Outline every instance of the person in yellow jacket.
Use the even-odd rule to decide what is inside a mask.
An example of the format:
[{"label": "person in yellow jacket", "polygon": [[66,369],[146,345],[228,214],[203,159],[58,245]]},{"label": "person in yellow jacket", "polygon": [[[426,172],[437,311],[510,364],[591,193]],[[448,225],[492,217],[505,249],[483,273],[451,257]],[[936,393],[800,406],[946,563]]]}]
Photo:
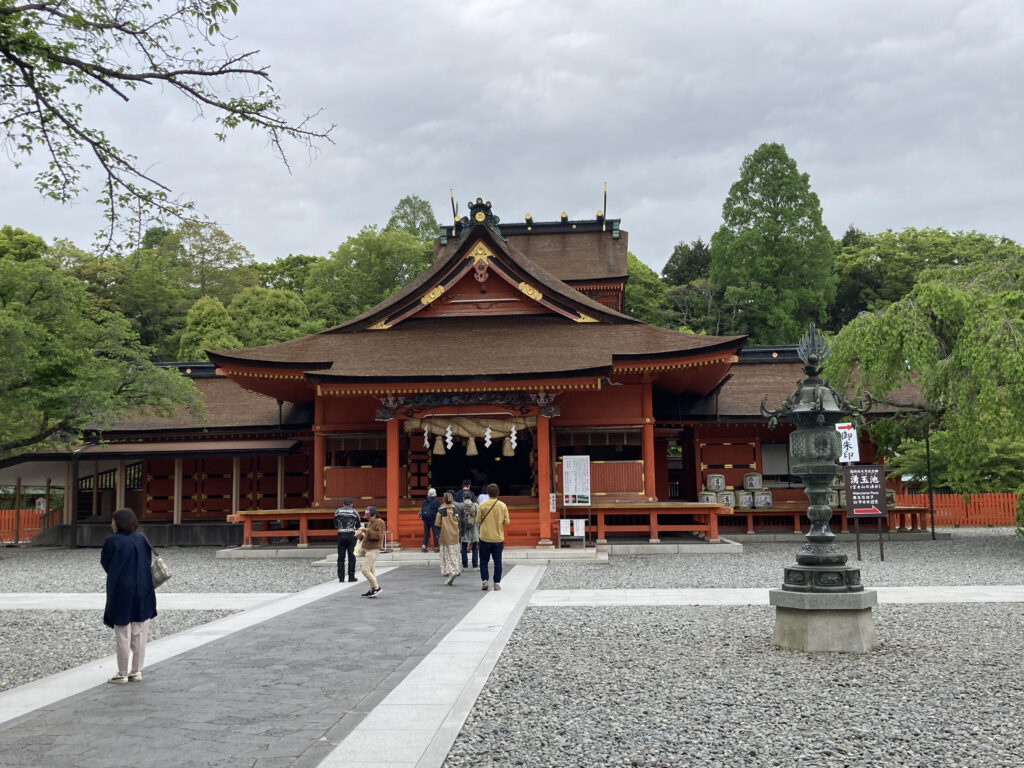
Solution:
[{"label": "person in yellow jacket", "polygon": [[489,561],[493,556],[494,564],[494,591],[501,590],[500,584],[502,573],[502,554],[504,543],[504,529],[510,522],[509,512],[505,503],[499,500],[499,487],[492,482],[485,488],[489,498],[479,505],[477,516],[477,524],[479,532],[480,562],[480,571],[482,582],[482,588],[485,592],[489,587]]}]

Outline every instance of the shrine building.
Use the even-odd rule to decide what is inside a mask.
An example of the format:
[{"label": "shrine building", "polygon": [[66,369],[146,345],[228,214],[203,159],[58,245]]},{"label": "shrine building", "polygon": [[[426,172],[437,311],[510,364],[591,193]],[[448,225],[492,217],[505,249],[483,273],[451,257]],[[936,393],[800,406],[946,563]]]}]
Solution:
[{"label": "shrine building", "polygon": [[[804,492],[788,473],[787,426],[769,432],[759,407],[763,394],[774,408],[802,377],[793,347],[744,349],[745,336],[705,336],[654,327],[624,313],[628,233],[600,213],[593,219],[503,223],[479,197],[463,218],[440,232],[431,267],[379,305],[336,327],[298,339],[255,348],[209,351],[211,364],[179,364],[199,389],[208,411],[203,423],[190,416],[132,419],[76,453],[73,474],[67,453],[39,454],[5,462],[7,475],[21,463],[65,462],[66,484],[79,490],[66,499],[63,523],[104,519],[119,505],[134,506],[144,523],[207,524],[208,530],[243,521],[247,546],[275,536],[290,536],[301,544],[334,536],[329,517],[346,496],[360,506],[377,505],[392,536],[406,546],[418,545],[422,530],[417,512],[428,488],[455,490],[468,478],[475,489],[496,482],[513,519],[505,537],[510,544],[547,546],[558,538],[558,518],[588,516],[596,539],[626,536],[659,542],[665,536],[694,535],[716,541],[721,530],[751,530],[764,524],[798,528]],[[775,495],[775,509],[733,511],[702,495],[712,474],[724,478],[725,488],[741,489],[748,473],[760,473]],[[566,508],[561,467],[566,456],[589,456],[591,496],[585,506]],[[208,538],[212,544],[241,539],[237,525]],[[177,534],[166,542],[199,543],[196,535]]]}]

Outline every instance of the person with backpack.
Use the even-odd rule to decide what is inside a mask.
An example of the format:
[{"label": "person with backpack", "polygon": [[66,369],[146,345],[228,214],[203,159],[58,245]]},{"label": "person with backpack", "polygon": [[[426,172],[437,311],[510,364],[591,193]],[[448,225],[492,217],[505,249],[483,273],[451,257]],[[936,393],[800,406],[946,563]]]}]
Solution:
[{"label": "person with backpack", "polygon": [[436,489],[430,488],[427,492],[427,497],[421,505],[420,516],[423,526],[423,535],[421,551],[426,553],[432,534],[434,551],[439,552],[440,545],[439,540],[440,530],[435,524],[440,505]]},{"label": "person with backpack", "polygon": [[477,517],[478,505],[473,500],[472,492],[464,489],[460,509],[459,521],[460,531],[461,555],[461,565],[463,570],[471,570],[468,566],[469,561],[468,554],[472,551],[472,570],[478,570],[479,540],[479,534],[476,521]]}]

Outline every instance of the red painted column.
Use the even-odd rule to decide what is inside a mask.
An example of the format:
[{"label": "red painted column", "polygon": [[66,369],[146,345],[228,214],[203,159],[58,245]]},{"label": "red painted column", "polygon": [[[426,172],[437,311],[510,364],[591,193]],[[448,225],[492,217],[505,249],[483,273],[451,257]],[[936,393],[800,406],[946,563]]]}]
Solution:
[{"label": "red painted column", "polygon": [[[313,481],[313,495],[312,506],[318,506],[323,502],[324,496],[324,480],[326,456],[326,439],[324,435],[318,433],[314,434]],[[313,429],[318,429],[317,425]]]},{"label": "red painted column", "polygon": [[400,494],[399,481],[400,474],[399,455],[399,422],[397,418],[391,418],[386,424],[386,491],[387,495],[386,510],[386,521],[388,529],[392,531],[394,536],[398,537],[398,521]]},{"label": "red painted column", "polygon": [[642,450],[644,474],[644,493],[648,501],[657,501],[656,485],[654,427],[652,384],[650,380],[643,381],[642,400],[642,415],[643,419],[642,438]]},{"label": "red painted column", "polygon": [[551,534],[551,521],[550,494],[551,490],[550,421],[548,417],[538,413],[537,418],[537,450],[536,454],[537,468],[537,491],[538,495],[540,535],[538,546],[545,547],[552,547]]},{"label": "red painted column", "polygon": [[324,404],[318,385],[316,398],[314,404],[314,422],[313,429],[314,433],[313,478],[313,493],[312,506],[318,506],[324,501],[324,479],[326,459],[326,437],[320,433],[321,426],[324,422]]}]

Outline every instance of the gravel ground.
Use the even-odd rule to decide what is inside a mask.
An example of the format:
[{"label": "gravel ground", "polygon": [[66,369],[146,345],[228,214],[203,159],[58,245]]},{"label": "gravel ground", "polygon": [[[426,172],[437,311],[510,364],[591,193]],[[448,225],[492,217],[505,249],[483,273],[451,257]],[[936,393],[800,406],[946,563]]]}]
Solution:
[{"label": "gravel ground", "polygon": [[[261,559],[216,559],[216,548],[208,547],[183,548],[162,546],[158,551],[172,571],[173,577],[159,588],[159,593],[295,592],[335,579],[337,574],[333,568],[312,568],[308,559],[273,558]],[[105,575],[99,563],[100,549],[81,549],[9,547],[0,549],[0,592],[105,592]]]},{"label": "gravel ground", "polygon": [[887,605],[876,610],[876,624],[883,646],[872,654],[800,654],[771,648],[773,612],[767,607],[647,608],[527,608],[444,763],[445,768],[536,767],[611,767],[820,768],[902,766],[921,768],[1018,768],[1024,764],[1024,749],[1020,737],[1020,704],[1024,699],[1024,683],[1018,671],[1024,654],[1024,609],[1023,605],[974,604],[968,605]]},{"label": "gravel ground", "polygon": [[[151,641],[229,615],[231,611],[160,610],[159,593],[297,592],[336,578],[333,568],[313,568],[307,559],[216,559],[216,548],[166,548],[159,549],[174,574],[158,591],[158,617],[151,622]],[[0,691],[114,654],[113,632],[102,623],[102,611],[65,611],[13,610],[0,612]],[[105,575],[99,563],[99,549],[21,548],[0,547],[0,592],[105,592]]]},{"label": "gravel ground", "polygon": [[[113,631],[102,623],[102,611],[84,610],[69,611],[8,610],[0,612],[0,685],[1,691],[109,656],[111,665],[110,674],[115,672]],[[159,615],[151,621],[149,637],[151,641],[203,624],[233,613],[228,611],[159,610]]]},{"label": "gravel ground", "polygon": [[[791,653],[772,648],[773,611],[766,607],[679,607],[527,608],[446,760],[445,768],[616,766],[655,768],[683,766],[809,768],[897,766],[911,768],[1019,768],[1024,762],[1018,715],[1024,690],[1019,664],[1024,655],[1024,604],[932,605],[882,605],[874,611],[882,648],[866,655]],[[550,564],[540,588],[776,587],[784,566],[792,562],[800,543],[750,543],[742,555],[618,557],[603,565]],[[955,530],[951,541],[886,543],[886,562],[878,562],[877,545],[865,540],[862,573],[867,586],[1024,584],[1024,543],[1009,529]],[[1,611],[0,622],[0,690],[112,653],[112,638],[95,611]],[[332,569],[314,568],[305,560],[215,560],[215,550],[166,548],[163,553],[176,574],[160,592],[294,592],[335,578]],[[97,550],[0,549],[0,592],[104,590]],[[224,611],[169,611],[154,621],[154,638],[227,615]],[[855,565],[854,545],[842,546]]]},{"label": "gravel ground", "polygon": [[[953,538],[921,541],[884,542],[885,561],[880,563],[877,539],[862,536],[862,561],[856,561],[856,544],[843,542],[840,546],[851,566],[860,568],[865,586],[916,586],[937,585],[1024,584],[1024,539],[1017,538],[1012,528],[946,529]],[[784,567],[795,563],[795,556],[803,542],[762,543],[744,543],[743,555],[710,554],[613,557],[608,564],[552,563],[547,569],[539,589],[563,589],[760,587],[773,588],[781,586]]]},{"label": "gravel ground", "polygon": [[[446,759],[445,768],[620,766],[638,768],[706,766],[717,768],[895,768],[1018,768],[1024,764],[1019,718],[1024,685],[1018,669],[1024,654],[1024,604],[937,604],[933,605],[882,605],[873,611],[882,647],[871,654],[800,654],[771,647],[775,613],[769,607],[677,607],[527,608]],[[614,558],[606,565],[552,564],[539,588],[779,587],[783,566],[792,562],[800,543],[752,543],[741,556],[711,555]],[[877,544],[863,546],[862,574],[867,585],[1024,584],[1024,544],[1011,529],[955,530],[951,540],[886,544],[886,562],[879,562]],[[855,565],[855,547],[843,545]]]}]

